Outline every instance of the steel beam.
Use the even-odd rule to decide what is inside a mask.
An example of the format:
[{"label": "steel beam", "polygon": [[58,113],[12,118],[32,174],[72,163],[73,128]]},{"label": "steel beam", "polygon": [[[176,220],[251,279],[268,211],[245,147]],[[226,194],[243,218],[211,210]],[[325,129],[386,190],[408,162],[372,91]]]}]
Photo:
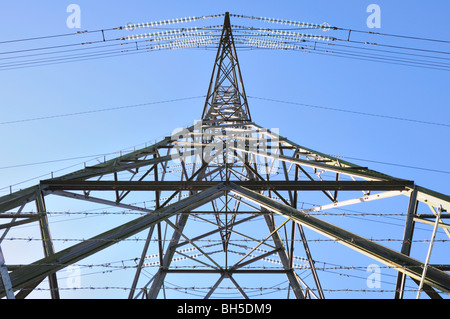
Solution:
[{"label": "steel beam", "polygon": [[[416,217],[414,219],[415,222],[419,222],[424,224],[433,225],[434,225],[434,222],[432,221],[427,220],[422,218]],[[445,229],[450,229],[450,225],[440,222],[438,223],[438,227]]]},{"label": "steel beam", "polygon": [[133,152],[120,156],[99,164],[92,166],[52,179],[54,180],[86,179],[90,178],[122,171],[141,167],[170,160],[172,156],[165,156],[148,159],[139,159],[155,154],[158,148],[170,144],[172,140],[169,136],[160,141],[155,144]]},{"label": "steel beam", "polygon": [[[274,212],[287,217],[321,234],[372,258],[409,276],[421,280],[423,263],[410,257],[393,250],[385,247],[360,236],[321,220],[289,206],[278,202],[272,199],[237,185],[231,185],[232,192],[264,207]],[[423,282],[446,293],[450,293],[450,275],[430,266]]]},{"label": "steel beam", "polygon": [[438,212],[436,218],[435,223],[431,237],[431,239],[425,262],[423,266],[423,270],[416,298],[419,299],[423,288],[426,275],[428,271],[429,266],[429,262],[431,255],[432,250],[434,243],[435,238],[437,231],[441,213],[442,209],[440,208],[439,207]]},{"label": "steel beam", "polygon": [[[349,175],[353,175],[356,171],[359,176],[366,179],[381,180],[399,180],[398,178],[365,168],[361,168],[360,166],[350,162],[344,160],[344,159],[335,157],[300,145],[292,141],[273,132],[267,130],[261,126],[257,125],[256,123],[252,123],[252,127],[259,130],[266,130],[268,134],[269,134],[283,143],[289,146],[302,152],[312,156],[314,155],[324,159],[330,160],[333,165],[329,164],[325,164],[317,163],[321,168],[328,168],[332,167],[337,168],[343,167],[344,169],[341,171],[336,171],[337,173],[341,173]],[[299,159],[298,164],[314,164],[314,160],[305,161]],[[289,162],[289,157],[284,158]]]},{"label": "steel beam", "polygon": [[317,272],[314,262],[312,258],[308,243],[306,238],[304,232],[303,228],[301,224],[297,223],[298,229],[300,233],[305,252],[307,256],[308,262],[317,288],[319,296],[321,299],[325,299],[325,297],[323,291]]},{"label": "steel beam", "polygon": [[[8,214],[0,214],[1,215],[11,215],[10,218],[12,218],[11,222],[15,222],[17,217],[18,219],[20,215],[21,216],[22,211],[25,205],[26,204],[22,205],[16,213]],[[10,229],[11,228],[7,228],[0,237],[0,245],[4,239],[9,231]],[[25,218],[33,218],[36,213],[31,214],[29,214],[34,216],[28,216]],[[27,215],[26,213],[25,215]]]},{"label": "steel beam", "polygon": [[[10,273],[11,282],[14,290],[22,288],[69,265],[74,263],[108,247],[176,214],[180,212],[185,212],[190,211],[206,203],[223,195],[223,192],[230,189],[222,184],[219,184],[214,187],[208,189],[160,209],[151,214],[139,218],[105,232],[88,240],[56,253],[48,257],[42,259],[32,264],[25,266]],[[5,296],[5,290],[0,287],[0,297]]]},{"label": "steel beam", "polygon": [[342,166],[326,164],[318,161],[310,160],[306,160],[278,154],[267,153],[241,149],[230,147],[232,149],[243,152],[248,152],[258,156],[260,156],[287,162],[304,166],[342,174],[350,176],[363,178],[369,180],[377,181],[390,180],[395,180],[400,181],[401,179],[396,178],[389,176],[381,174],[377,172],[370,171],[365,168],[359,167],[342,167]]},{"label": "steel beam", "polygon": [[141,211],[147,213],[152,213],[155,211],[149,209],[137,206],[120,203],[113,201],[95,197],[68,192],[59,190],[48,192],[46,193],[48,194],[52,194],[56,195],[75,199],[80,200],[92,202],[94,203],[107,205],[137,211]]},{"label": "steel beam", "polygon": [[[227,272],[231,274],[285,274],[290,270],[278,269],[232,269],[230,268],[226,270],[214,269],[187,269],[177,268],[175,269],[169,269],[165,272],[170,273],[186,273],[199,274],[203,273],[210,274],[221,274]],[[272,254],[276,252],[272,252]]]},{"label": "steel beam", "polygon": [[289,260],[288,255],[285,249],[280,236],[276,230],[273,218],[274,217],[266,214],[264,217],[267,225],[272,234],[272,238],[275,244],[281,263],[283,267],[287,271],[286,275],[293,292],[297,299],[305,299],[305,294],[302,288],[299,280],[293,269],[289,267]]},{"label": "steel beam", "polygon": [[166,271],[169,267],[172,261],[173,257],[175,253],[175,247],[178,243],[180,239],[181,235],[188,218],[188,214],[180,216],[176,226],[177,229],[174,232],[171,240],[164,255],[163,259],[163,263],[161,264],[159,269],[152,279],[152,285],[149,290],[147,294],[147,299],[156,299],[162,287],[167,273]]},{"label": "steel beam", "polygon": [[[170,149],[179,146],[185,151],[179,158],[195,155],[204,147],[214,146],[214,141],[196,140],[209,127],[202,125],[197,131],[193,125],[188,129],[193,142],[177,141],[178,137],[167,137],[153,145],[59,177],[43,181],[39,185],[0,198],[0,213],[33,201],[37,202],[45,254],[46,258],[7,273],[11,283],[0,287],[0,295],[14,296],[13,290],[21,290],[15,297],[24,296],[49,275],[51,292],[57,292],[55,272],[66,266],[93,254],[143,230],[150,229],[147,237],[129,297],[134,297],[140,271],[156,225],[158,234],[160,258],[160,269],[141,292],[147,297],[156,298],[164,282],[166,274],[172,272],[201,273],[217,273],[221,276],[206,296],[209,297],[224,278],[229,278],[245,299],[246,294],[231,275],[239,273],[281,273],[286,275],[297,297],[307,297],[310,290],[293,269],[295,225],[298,227],[320,296],[323,296],[302,226],[308,227],[359,252],[369,256],[399,271],[399,287],[403,287],[405,276],[409,276],[427,290],[433,286],[448,293],[450,289],[450,275],[428,265],[428,257],[425,265],[409,257],[410,241],[415,221],[424,221],[412,217],[418,200],[450,211],[450,197],[422,188],[416,187],[412,181],[395,178],[317,151],[302,146],[252,123],[233,37],[230,17],[227,11],[202,114],[203,124],[210,124],[215,132],[222,131],[214,137],[227,145],[226,153],[219,152],[224,158],[223,166],[208,166],[212,171],[204,173],[205,165],[211,164],[203,161],[201,173],[196,181],[188,177],[188,171],[183,161],[181,181],[164,181],[164,173],[160,182],[157,169],[159,163],[164,169],[171,160]],[[95,237],[57,253],[53,252],[43,196],[52,194],[146,212],[144,216],[103,233]],[[410,195],[412,190],[411,200],[415,202],[409,208],[405,232],[405,244],[399,253],[309,215],[307,213],[405,194]],[[263,241],[252,239],[260,243],[231,268],[228,268],[228,248],[226,243],[232,233],[249,238],[245,234],[237,232],[234,226],[254,218],[257,214],[263,214],[270,233]],[[192,210],[210,201],[216,214],[217,229],[188,239],[182,232],[190,214],[201,213]],[[198,261],[212,269],[168,269],[177,248],[190,243],[206,257],[210,259],[217,267]],[[270,160],[281,160],[285,174],[285,181],[265,181],[258,173],[258,168],[252,169],[249,163],[249,157],[263,156]],[[221,233],[225,258],[225,267],[221,267],[193,242],[217,232]],[[333,203],[299,211],[296,206],[298,191],[322,191]],[[265,133],[279,141],[280,154],[261,153],[248,150],[254,133]],[[120,203],[132,191],[155,191],[156,209],[152,210]],[[274,253],[278,253],[283,270],[237,269]],[[278,231],[290,218],[293,222],[290,257]],[[271,238],[275,244],[270,251],[241,263],[246,258],[260,245]],[[174,229],[171,241],[164,252],[160,224],[164,221]],[[340,191],[363,191],[365,196],[338,202],[337,196]],[[116,201],[89,196],[91,191],[115,191]],[[247,176],[239,172],[234,163],[227,162],[233,150],[235,158],[243,162],[243,169],[247,169]],[[279,214],[289,218],[276,229],[273,217],[263,210]],[[319,181],[322,170],[336,173],[336,181]],[[190,197],[170,205],[164,206],[183,191],[190,191]],[[288,181],[287,162],[296,170],[296,181]],[[171,196],[160,206],[159,199],[160,191],[172,191]],[[130,171],[132,175],[129,181],[119,181],[118,172]],[[257,212],[236,212],[242,202]],[[0,228],[8,228],[33,220],[11,221]],[[265,191],[278,195],[284,204],[261,194]],[[132,181],[142,167],[148,170],[136,181]],[[239,221],[234,219],[238,213],[253,214]],[[300,169],[311,181],[298,181]],[[289,191],[290,204],[278,192]],[[246,148],[235,148],[235,139],[246,144]],[[306,173],[308,167],[319,173],[318,178]],[[340,174],[352,177],[353,181],[339,181]],[[434,227],[444,227],[448,235],[448,226],[437,220]],[[152,169],[154,174],[153,181],[144,181]],[[157,151],[162,148],[167,148],[167,156],[161,156]],[[294,151],[294,156],[288,156],[282,153],[283,149]],[[227,199],[232,197],[236,204],[232,212],[228,205],[233,202]],[[230,136],[226,130],[240,132],[239,136]],[[367,195],[365,191],[386,191],[382,193]],[[215,200],[225,193],[226,199],[221,203]],[[178,213],[177,223],[167,220]],[[229,183],[230,178],[248,179]],[[68,191],[85,191],[84,195],[72,193]],[[225,221],[221,220],[218,213],[225,213]],[[256,203],[260,208],[249,205],[250,201]],[[220,177],[223,183],[212,181]],[[231,188],[236,196],[227,193]],[[301,291],[302,285],[307,288],[306,292]],[[111,181],[100,180],[105,178],[115,179]],[[433,290],[430,296],[439,295]],[[227,212],[233,214],[229,221]],[[180,243],[181,236],[187,240]],[[365,180],[356,181],[354,177]]]},{"label": "steel beam", "polygon": [[35,201],[36,197],[36,193],[40,186],[33,186],[22,190],[18,191],[8,195],[0,197],[0,213],[6,212],[11,209],[13,209],[17,207],[22,206],[30,202]]},{"label": "steel beam", "polygon": [[2,286],[5,291],[7,299],[15,299],[15,297],[10,278],[7,267],[6,268],[5,261],[2,250],[0,245],[0,289]]},{"label": "steel beam", "polygon": [[34,214],[35,216],[19,221],[14,221],[9,223],[1,224],[0,225],[0,229],[9,229],[9,228],[25,224],[37,221],[39,220],[41,215],[35,214]]},{"label": "steel beam", "polygon": [[[403,239],[401,253],[409,256],[410,254],[413,235],[414,227],[414,217],[417,211],[418,206],[417,193],[417,188],[414,188],[412,192],[411,192],[409,204],[407,214]],[[403,299],[404,288],[406,277],[405,273],[399,272],[397,278],[396,288],[395,295],[395,299]]]},{"label": "steel beam", "polygon": [[[55,253],[52,240],[50,233],[44,198],[44,197],[39,189],[36,196],[36,202],[37,212],[40,214],[39,223],[42,239],[45,257],[51,257]],[[56,272],[48,274],[50,292],[52,299],[58,299],[60,298],[57,279]]]},{"label": "steel beam", "polygon": [[139,262],[136,268],[136,272],[133,281],[128,298],[131,299],[133,298],[136,288],[137,283],[141,272],[142,268],[148,249],[153,232],[155,226],[151,226],[153,227],[150,227],[148,235],[145,244],[144,243],[144,248],[142,252],[140,257]]},{"label": "steel beam", "polygon": [[[229,122],[238,122],[242,123],[251,121],[251,119],[239,64],[235,48],[228,11],[225,16],[221,37],[215,60],[202,115],[202,119],[207,122],[211,121],[215,124],[222,123],[229,124]],[[231,98],[228,100],[221,99],[224,95]],[[234,88],[229,91],[223,90],[223,88]]]},{"label": "steel beam", "polygon": [[[80,181],[76,180],[64,181],[53,181],[49,180],[41,183],[41,187],[47,191],[66,190],[103,191],[119,191],[123,190],[138,191],[163,191],[204,190],[216,184],[216,181],[118,181]],[[234,181],[235,184],[254,190],[269,190],[280,191],[284,190],[315,191],[332,190],[353,191],[370,190],[374,191],[389,190],[407,190],[414,185],[414,181],[282,181],[278,180],[266,181]]]}]

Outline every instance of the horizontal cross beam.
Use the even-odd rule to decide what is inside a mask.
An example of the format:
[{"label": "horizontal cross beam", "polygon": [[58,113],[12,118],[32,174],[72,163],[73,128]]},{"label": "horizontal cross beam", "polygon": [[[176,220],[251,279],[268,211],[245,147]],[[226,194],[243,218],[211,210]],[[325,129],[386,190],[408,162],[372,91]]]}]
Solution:
[{"label": "horizontal cross beam", "polygon": [[[50,180],[41,182],[41,189],[48,191],[64,190],[103,191],[171,191],[194,190],[203,190],[218,184],[218,182],[212,181],[189,181],[185,182],[179,181],[78,181],[61,181]],[[405,190],[414,186],[414,181],[234,181],[235,184],[254,190],[297,190],[312,191],[335,190],[349,191],[372,190]]]},{"label": "horizontal cross beam", "polygon": [[205,269],[165,269],[164,272],[171,273],[204,273],[209,274],[213,273],[224,274],[224,273],[231,274],[259,274],[263,273],[272,274],[284,274],[290,271],[291,270],[277,269],[229,269],[225,270]]}]

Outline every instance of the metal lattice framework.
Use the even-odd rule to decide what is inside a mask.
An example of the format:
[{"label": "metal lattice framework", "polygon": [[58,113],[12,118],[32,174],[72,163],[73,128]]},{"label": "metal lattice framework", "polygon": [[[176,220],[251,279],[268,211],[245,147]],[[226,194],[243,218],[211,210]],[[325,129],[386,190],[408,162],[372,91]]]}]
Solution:
[{"label": "metal lattice framework", "polygon": [[[450,197],[418,186],[412,181],[392,177],[307,148],[256,124],[251,117],[235,46],[229,14],[225,14],[220,40],[201,120],[190,127],[182,129],[152,145],[72,173],[42,181],[37,185],[0,198],[0,217],[10,221],[1,224],[3,241],[8,230],[27,223],[39,223],[45,257],[34,262],[15,267],[6,265],[0,250],[1,296],[9,298],[25,298],[47,277],[52,298],[59,298],[57,272],[138,233],[147,234],[132,282],[128,298],[158,298],[164,295],[165,280],[172,275],[181,274],[185,277],[210,276],[211,283],[203,294],[204,299],[211,297],[226,280],[245,298],[250,297],[238,276],[258,278],[275,276],[288,279],[288,291],[296,298],[325,298],[324,291],[304,230],[309,229],[398,271],[395,298],[402,298],[406,277],[418,283],[418,292],[424,291],[432,298],[441,298],[440,292],[450,293],[450,277],[445,268],[430,264],[428,259],[420,261],[410,257],[411,245],[415,222],[432,224],[434,232],[430,242],[430,253],[436,231],[441,226],[449,237],[448,226],[442,222],[450,208]],[[45,197],[49,195],[116,207],[144,215],[65,249],[55,251],[50,233]],[[400,252],[316,217],[314,213],[351,205],[386,200],[395,197],[406,197],[406,224]],[[317,192],[326,203],[307,209],[298,206],[298,196]],[[128,198],[137,193],[152,197],[156,205],[152,208],[127,202]],[[142,275],[150,257],[154,257],[157,270],[150,279]],[[299,259],[312,280],[308,283],[297,273]],[[416,209],[420,203],[430,207],[432,214],[419,216]],[[24,213],[26,206],[36,204],[37,213]],[[272,261],[278,267],[266,267],[267,260]],[[246,239],[237,243],[234,238]]]}]

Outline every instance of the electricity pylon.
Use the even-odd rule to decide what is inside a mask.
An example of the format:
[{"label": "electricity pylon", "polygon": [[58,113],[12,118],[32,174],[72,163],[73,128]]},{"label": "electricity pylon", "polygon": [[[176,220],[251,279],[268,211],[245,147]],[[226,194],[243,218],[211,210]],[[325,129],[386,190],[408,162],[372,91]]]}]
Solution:
[{"label": "electricity pylon", "polygon": [[[297,298],[325,298],[324,291],[306,235],[305,228],[325,236],[398,271],[395,298],[402,298],[406,278],[410,277],[419,287],[418,292],[424,291],[432,298],[441,298],[439,291],[450,293],[450,275],[437,266],[409,257],[415,222],[432,222],[434,231],[441,226],[449,234],[441,219],[450,207],[450,197],[418,186],[411,181],[392,177],[294,143],[274,129],[269,130],[256,124],[251,116],[232,33],[229,15],[225,13],[225,20],[201,119],[189,127],[177,130],[171,135],[152,145],[72,173],[42,181],[37,185],[0,198],[0,216],[11,220],[1,226],[6,230],[31,222],[38,222],[45,256],[35,262],[8,269],[0,250],[0,296],[10,298],[25,298],[47,277],[52,298],[60,298],[57,272],[136,234],[146,234],[128,294],[129,298],[165,298],[165,284],[169,277],[183,274],[183,279],[192,278],[208,279],[210,283],[203,291],[203,298],[213,298],[223,283],[228,282],[244,298],[252,297],[243,283],[249,279],[263,282],[267,278],[285,278],[288,283],[287,295]],[[60,251],[54,249],[47,215],[49,211],[44,198],[50,195],[112,206],[144,214],[139,217]],[[316,217],[314,213],[351,205],[398,197],[407,197],[405,230],[401,250],[394,250]],[[314,193],[321,195],[327,203],[307,209],[297,206],[299,195]],[[143,194],[154,201],[155,209],[125,202],[132,194]],[[158,270],[149,278],[141,276],[151,255],[158,260],[151,264]],[[433,213],[428,216],[417,216],[418,203],[425,203]],[[36,204],[37,213],[22,213],[28,204]],[[299,264],[311,279],[308,283],[298,274]],[[430,252],[435,237],[431,237]],[[269,260],[275,267],[267,267]]]}]

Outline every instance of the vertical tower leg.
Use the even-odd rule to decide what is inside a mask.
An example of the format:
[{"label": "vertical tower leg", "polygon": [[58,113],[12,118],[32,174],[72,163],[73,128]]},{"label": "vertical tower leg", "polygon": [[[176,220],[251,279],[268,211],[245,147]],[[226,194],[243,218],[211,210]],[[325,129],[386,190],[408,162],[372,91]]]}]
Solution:
[{"label": "vertical tower leg", "polygon": [[148,294],[148,299],[156,299],[162,286],[165,279],[167,273],[166,270],[169,267],[174,255],[175,251],[175,247],[178,243],[180,239],[183,230],[188,218],[189,214],[182,214],[179,219],[177,225],[177,231],[174,231],[172,238],[164,256],[163,263],[155,276],[154,276],[152,285]]},{"label": "vertical tower leg", "polygon": [[[54,254],[54,249],[50,233],[44,198],[40,190],[38,192],[36,199],[36,205],[38,213],[41,213],[41,216],[39,220],[39,223],[43,244],[45,258]],[[58,299],[60,298],[59,294],[57,278],[55,273],[53,273],[48,276],[49,281],[50,291],[52,299]]]},{"label": "vertical tower leg", "polygon": [[[402,246],[401,253],[409,256],[411,250],[411,246],[413,234],[414,226],[414,216],[416,213],[418,204],[417,197],[417,189],[415,188],[412,192],[410,196],[409,206],[408,208]],[[399,272],[397,279],[397,282],[395,294],[395,299],[401,299],[403,298],[406,275],[403,273]]]},{"label": "vertical tower leg", "polygon": [[6,297],[9,299],[15,299],[15,297],[10,278],[7,268],[5,265],[5,261],[4,259],[2,250],[0,245],[0,284],[2,284],[6,292]]},{"label": "vertical tower leg", "polygon": [[283,267],[287,272],[287,277],[294,294],[297,299],[305,299],[305,295],[298,279],[298,277],[295,273],[293,269],[289,267],[289,261],[288,256],[282,243],[282,241],[277,231],[275,231],[275,226],[272,219],[274,217],[268,214],[264,215],[265,220],[270,232],[272,232],[272,238],[278,251],[278,254]]}]

